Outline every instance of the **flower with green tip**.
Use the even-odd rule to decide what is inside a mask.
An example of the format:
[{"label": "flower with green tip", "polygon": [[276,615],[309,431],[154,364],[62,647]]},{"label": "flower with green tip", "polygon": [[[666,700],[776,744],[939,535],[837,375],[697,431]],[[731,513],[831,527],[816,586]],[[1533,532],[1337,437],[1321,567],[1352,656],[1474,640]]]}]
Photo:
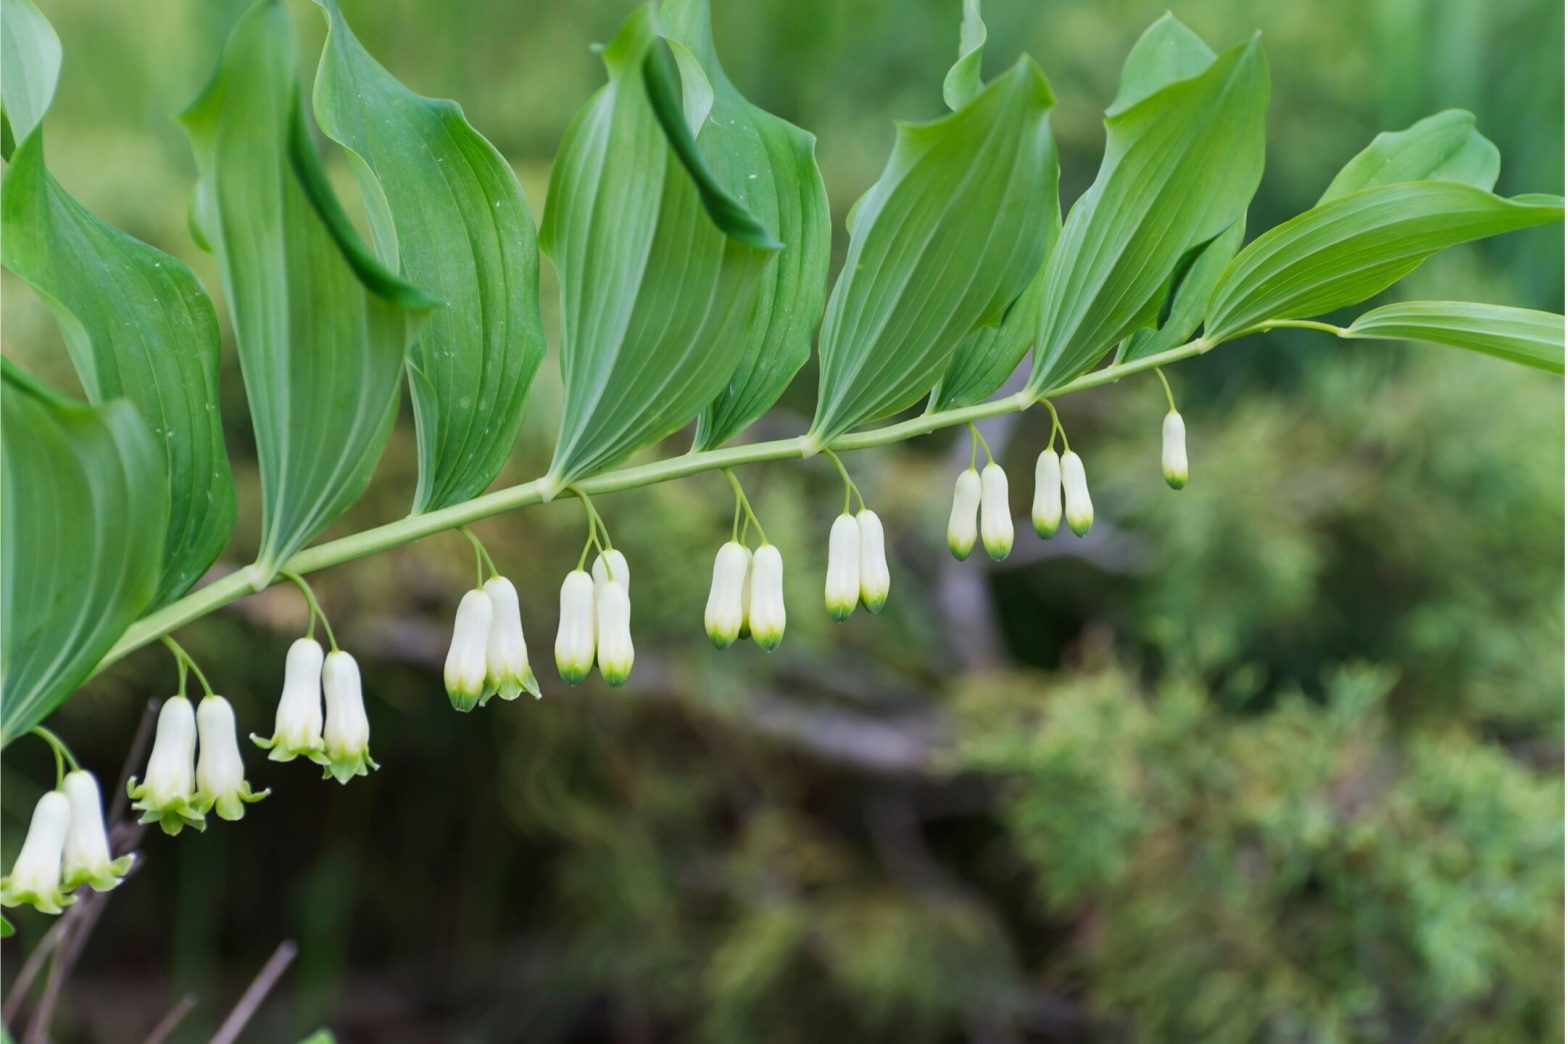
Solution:
[{"label": "flower with green tip", "polygon": [[538,699],[542,695],[530,664],[520,614],[519,598],[515,586],[505,578],[495,577],[485,582],[484,589],[492,604],[491,626],[486,645],[486,689],[506,700],[516,700],[525,690]]},{"label": "flower with green tip", "polygon": [[592,568],[592,574],[596,589],[611,579],[615,579],[629,596],[630,579],[628,562],[620,550],[611,548],[596,556]]},{"label": "flower with green tip", "polygon": [[300,638],[291,645],[286,657],[284,685],[275,716],[275,732],[269,740],[252,733],[250,738],[258,747],[269,750],[269,760],[286,763],[302,755],[320,763],[325,760],[323,750],[322,672],[324,657],[322,646],[312,638]]},{"label": "flower with green tip", "polygon": [[830,531],[828,563],[824,591],[826,608],[834,620],[843,621],[853,613],[860,599],[860,529],[854,517],[846,512],[836,518]]},{"label": "flower with green tip", "polygon": [[1063,513],[1061,460],[1054,449],[1048,448],[1038,456],[1035,471],[1035,490],[1032,508],[1032,523],[1039,537],[1048,538],[1057,533]]},{"label": "flower with green tip", "polygon": [[1003,561],[1011,551],[1014,540],[1014,530],[1008,494],[1008,481],[1004,470],[993,461],[985,466],[981,473],[981,498],[979,512],[979,530],[982,543],[990,557],[996,561]]},{"label": "flower with green tip", "polygon": [[578,569],[567,574],[563,582],[560,595],[560,618],[554,650],[556,663],[561,678],[569,685],[577,685],[591,672],[595,657],[595,584],[589,572]]},{"label": "flower with green tip", "polygon": [[127,793],[133,802],[132,808],[142,812],[141,823],[157,822],[167,834],[176,835],[186,826],[199,830],[205,830],[205,816],[196,799],[194,764],[196,753],[197,729],[194,708],[185,696],[174,696],[165,701],[160,711],[145,780],[139,783],[134,775],[127,782]]},{"label": "flower with green tip", "polygon": [[860,574],[859,597],[860,603],[872,613],[879,613],[885,605],[890,590],[890,574],[886,558],[884,530],[879,518],[873,510],[862,508],[855,517],[859,536],[859,570]]},{"label": "flower with green tip", "polygon": [[244,767],[237,736],[235,717],[231,704],[222,696],[210,694],[202,699],[197,709],[197,722],[200,745],[196,769],[196,802],[203,812],[214,811],[224,820],[235,821],[244,817],[244,804],[258,802],[270,794],[270,789],[253,793],[244,776]]},{"label": "flower with green tip", "polygon": [[630,628],[630,608],[629,596],[619,580],[609,578],[595,591],[596,629],[596,656],[601,675],[610,686],[618,687],[628,680],[634,661],[634,650]]},{"label": "flower with green tip", "polygon": [[379,767],[369,752],[370,725],[364,704],[360,674],[356,660],[346,652],[337,649],[326,656],[322,676],[326,708],[324,732],[323,778],[335,778],[344,785],[353,777],[366,775]]},{"label": "flower with green tip", "polygon": [[119,885],[135,861],[134,852],[112,859],[105,823],[100,789],[93,775],[85,770],[74,770],[63,778],[63,791],[70,805],[70,821],[63,852],[63,882],[67,890],[86,885],[100,892],[109,891]]},{"label": "flower with green tip", "polygon": [[1081,459],[1075,452],[1069,451],[1063,455],[1061,463],[1065,503],[1065,514],[1069,526],[1077,536],[1084,536],[1092,526],[1094,519],[1094,511],[1087,484],[1085,469]]},{"label": "flower with green tip", "polygon": [[491,693],[487,688],[488,667],[486,653],[494,613],[493,604],[485,590],[477,588],[465,593],[458,607],[451,642],[444,666],[444,682],[452,707],[461,712],[471,711],[485,701]]},{"label": "flower with green tip", "polygon": [[747,605],[747,617],[752,637],[763,652],[771,652],[779,646],[784,635],[786,620],[783,585],[783,565],[780,551],[773,545],[763,542],[752,555],[747,588],[743,595]]},{"label": "flower with green tip", "polygon": [[1162,469],[1165,480],[1172,489],[1179,490],[1185,486],[1188,480],[1188,460],[1187,456],[1184,421],[1180,414],[1172,408],[1167,414],[1163,423]]},{"label": "flower with green tip", "polygon": [[980,476],[974,468],[970,467],[961,472],[956,482],[947,533],[949,548],[954,557],[961,561],[966,560],[973,548],[977,537],[977,514],[981,499],[982,491]]},{"label": "flower with green tip", "polygon": [[43,913],[58,914],[75,900],[62,889],[62,856],[71,817],[70,801],[63,792],[56,790],[44,794],[35,807],[28,831],[10,875],[0,878],[0,905],[7,907],[30,905]]},{"label": "flower with green tip", "polygon": [[706,631],[715,648],[726,649],[738,639],[747,621],[747,581],[752,563],[752,552],[740,542],[728,541],[721,546],[715,558],[709,596],[706,606],[704,619]]}]

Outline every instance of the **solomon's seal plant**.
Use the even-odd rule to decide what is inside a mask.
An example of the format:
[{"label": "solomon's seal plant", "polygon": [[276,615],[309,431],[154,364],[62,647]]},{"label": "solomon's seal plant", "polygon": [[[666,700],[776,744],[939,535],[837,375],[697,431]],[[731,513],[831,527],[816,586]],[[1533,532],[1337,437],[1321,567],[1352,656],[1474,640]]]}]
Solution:
[{"label": "solomon's seal plant", "polygon": [[[191,231],[218,268],[259,459],[260,531],[245,566],[197,586],[231,538],[236,501],[218,407],[219,323],[207,291],[184,262],[105,225],[48,172],[44,123],[60,69],[58,40],[29,0],[2,0],[10,30],[0,88],[7,168],[0,194],[0,262],[51,304],[86,399],[64,396],[5,360],[0,470],[0,745],[33,730],[56,749],[59,788],[45,795],[0,898],[58,913],[73,886],[111,887],[129,866],[105,844],[96,787],[41,721],[104,667],[162,638],[180,666],[180,692],[163,703],[145,775],[128,783],[135,810],[171,833],[238,816],[250,800],[234,713],[171,635],[226,604],[288,580],[310,609],[309,631],[290,648],[271,737],[252,737],[277,762],[306,758],[343,784],[371,770],[371,716],[355,658],[340,647],[304,576],[521,507],[575,498],[587,515],[586,543],[560,590],[554,657],[562,681],[627,683],[634,661],[629,569],[591,498],[720,470],[735,491],[735,528],[715,559],[704,625],[714,645],[777,648],[785,632],[784,561],[746,497],[736,471],[762,462],[825,458],[844,479],[843,509],[829,524],[824,604],[835,620],[884,607],[891,583],[882,524],[851,479],[842,455],[969,424],[971,465],[957,476],[947,534],[953,555],[1007,556],[1015,538],[1007,478],[973,422],[1041,406],[1053,422],[1034,467],[1031,518],[1036,534],[1087,533],[1095,518],[1083,459],[1071,447],[1053,402],[1076,392],[1152,372],[1166,391],[1161,468],[1173,488],[1188,482],[1186,431],[1163,370],[1242,338],[1295,327],[1350,341],[1421,340],[1563,373],[1563,317],[1494,302],[1398,301],[1337,324],[1321,317],[1363,305],[1446,247],[1562,219],[1560,197],[1494,194],[1500,157],[1467,112],[1445,111],[1375,139],[1342,167],[1310,210],[1249,236],[1247,209],[1263,173],[1269,70],[1256,36],[1218,51],[1168,14],[1134,44],[1105,115],[1106,145],[1094,183],[1062,213],[1051,84],[1027,55],[987,82],[980,72],[985,33],[977,0],[964,3],[959,58],[940,87],[947,114],[901,125],[883,172],[847,215],[845,263],[829,287],[832,222],[811,134],[754,106],[724,72],[703,0],[637,6],[601,50],[606,80],[565,129],[538,233],[512,168],[451,102],[414,94],[358,42],[334,0],[318,0],[328,31],[307,100],[294,24],[280,0],[259,0],[235,25],[204,92],[178,117],[195,159]],[[539,691],[523,636],[524,609],[546,611],[548,597],[512,586],[473,536],[476,583],[458,598],[444,685],[457,710]],[[559,282],[560,425],[546,475],[487,493],[506,462],[545,351],[538,295],[541,252]],[[386,446],[405,382],[413,402],[420,472],[409,516],[321,543],[317,538],[363,493]],[[815,413],[803,433],[765,442],[738,438],[778,400],[813,353],[819,361]],[[325,172],[315,129],[351,159],[371,236],[364,242]],[[654,449],[691,428],[690,448]],[[201,681],[199,708],[185,694],[187,674]]]}]

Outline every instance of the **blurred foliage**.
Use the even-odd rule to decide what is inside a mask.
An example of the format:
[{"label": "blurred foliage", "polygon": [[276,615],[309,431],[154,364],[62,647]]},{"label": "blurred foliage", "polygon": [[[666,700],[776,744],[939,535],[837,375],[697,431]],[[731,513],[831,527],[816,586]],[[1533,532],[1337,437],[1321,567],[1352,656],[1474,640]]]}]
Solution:
[{"label": "blurred foliage", "polygon": [[[1193,482],[1173,495],[1157,470],[1163,395],[1152,377],[1071,397],[1060,404],[1095,493],[1099,519],[1089,539],[1021,537],[1007,564],[952,563],[942,540],[949,489],[968,446],[955,432],[846,458],[888,528],[894,587],[887,611],[833,626],[819,608],[826,532],[840,489],[826,464],[760,466],[740,475],[786,564],[790,631],[778,653],[711,650],[700,627],[711,556],[730,529],[726,483],[707,475],[599,503],[630,564],[639,664],[627,690],[565,690],[549,667],[556,587],[582,545],[581,509],[562,501],[475,527],[517,586],[545,699],[452,714],[438,676],[456,598],[473,573],[466,542],[444,536],[321,575],[317,591],[365,673],[379,773],[345,788],[323,785],[309,767],[250,760],[253,781],[275,792],[239,825],[146,842],[144,868],[111,901],[66,996],[58,1040],[137,1040],[187,991],[200,997],[184,1039],[205,1039],[282,936],[299,941],[300,957],[256,1022],[255,1039],[295,1040],[326,1024],[340,1041],[701,1040],[1511,1041],[1562,1035],[1563,385],[1542,375],[1433,348],[1346,344],[1283,331],[1194,360],[1170,373],[1189,429]],[[1207,0],[1175,11],[1217,46],[1263,29],[1273,78],[1268,168],[1250,220],[1254,232],[1303,209],[1371,135],[1448,105],[1470,108],[1504,153],[1502,192],[1562,191],[1562,7],[1542,0],[1319,0],[1305,4]],[[169,0],[131,5],[44,0],[66,46],[62,90],[48,121],[52,169],[89,207],[215,277],[183,226],[192,165],[169,115],[197,93],[241,0]],[[747,95],[817,134],[842,251],[842,214],[882,167],[895,119],[935,116],[956,40],[958,0],[715,0],[719,48]],[[537,215],[560,132],[600,75],[588,44],[611,33],[627,0],[498,3],[344,2],[367,47],[419,92],[452,97],[515,164]],[[1066,204],[1093,178],[1120,59],[1163,2],[989,0],[993,70],[1028,48],[1053,81]],[[274,588],[180,635],[252,729],[265,729],[304,610],[293,591]],[[1562,308],[1562,230],[1548,228],[1450,252],[1419,270],[1396,292]],[[70,700],[53,723],[101,776],[116,774],[145,699],[172,689],[169,658],[148,649]],[[68,383],[60,340],[39,303],[4,278],[4,350]],[[371,493],[333,529],[342,533],[402,515],[416,478],[412,426],[406,415]],[[255,468],[233,358],[222,384],[242,503],[229,559],[241,561],[256,542]],[[17,744],[2,767],[5,862],[51,765],[41,744]],[[547,467],[561,388],[552,363],[537,382],[508,481],[533,478]],[[1046,420],[1031,415],[987,425],[1023,517]],[[816,379],[810,366],[763,432],[803,431]],[[24,915],[4,952],[6,982],[47,922]],[[321,37],[314,7],[291,5],[308,48]],[[555,284],[545,266],[545,325],[554,330]]]}]

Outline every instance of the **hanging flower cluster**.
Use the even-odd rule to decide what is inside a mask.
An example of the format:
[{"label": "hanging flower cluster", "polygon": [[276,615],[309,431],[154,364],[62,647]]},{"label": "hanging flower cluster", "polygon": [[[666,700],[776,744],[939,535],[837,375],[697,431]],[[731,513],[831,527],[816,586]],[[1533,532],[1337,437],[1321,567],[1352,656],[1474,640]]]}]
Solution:
[{"label": "hanging flower cluster", "polygon": [[141,823],[157,822],[167,834],[178,834],[185,826],[204,831],[206,812],[215,811],[221,818],[233,821],[243,817],[243,805],[264,799],[270,791],[252,792],[245,778],[233,711],[226,699],[209,691],[196,710],[183,694],[166,699],[160,711],[154,740],[144,780],[131,777],[126,785],[134,809],[143,812]]},{"label": "hanging flower cluster", "polygon": [[37,803],[26,835],[10,874],[0,879],[0,907],[31,906],[44,913],[57,914],[76,900],[72,893],[84,885],[102,893],[118,886],[131,869],[136,857],[130,853],[114,859],[111,855],[99,786],[92,774],[76,766],[59,780],[59,786],[43,795]]},{"label": "hanging flower cluster", "polygon": [[[742,639],[751,638],[764,652],[771,652],[781,644],[787,620],[783,591],[783,560],[779,551],[768,539],[733,471],[725,470],[735,494],[735,513],[731,540],[722,545],[715,558],[710,591],[704,615],[705,630],[716,648],[723,649]],[[757,529],[759,545],[754,551],[745,544],[752,526]]]},{"label": "hanging flower cluster", "polygon": [[444,683],[453,708],[465,712],[486,704],[496,694],[504,700],[516,700],[525,690],[537,698],[542,696],[530,665],[521,621],[519,599],[515,586],[505,577],[492,576],[461,598],[444,667]]}]

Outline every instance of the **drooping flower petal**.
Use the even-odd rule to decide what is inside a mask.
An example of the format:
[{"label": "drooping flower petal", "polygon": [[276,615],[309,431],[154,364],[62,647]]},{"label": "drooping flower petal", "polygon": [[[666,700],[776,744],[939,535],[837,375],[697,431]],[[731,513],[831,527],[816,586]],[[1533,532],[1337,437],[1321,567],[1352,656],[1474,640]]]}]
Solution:
[{"label": "drooping flower petal", "polygon": [[520,614],[519,598],[515,586],[505,578],[495,577],[485,582],[484,590],[489,596],[493,610],[490,630],[486,646],[487,688],[505,700],[515,700],[525,690],[537,699],[542,695],[530,665]]},{"label": "drooping flower petal", "polygon": [[977,514],[981,499],[982,489],[979,473],[971,467],[960,473],[956,482],[948,526],[948,542],[951,553],[960,561],[967,559],[973,548],[977,535]]},{"label": "drooping flower petal", "polygon": [[634,662],[634,651],[630,627],[630,602],[626,591],[619,581],[612,578],[606,581],[595,594],[596,622],[596,656],[601,675],[611,687],[618,687],[628,680]]},{"label": "drooping flower petal", "polygon": [[204,812],[214,809],[221,818],[231,821],[240,820],[244,814],[244,804],[256,802],[267,796],[270,790],[253,793],[244,776],[244,765],[237,737],[235,717],[231,704],[223,697],[210,694],[202,699],[197,708],[197,721],[200,743],[196,771],[196,804]]},{"label": "drooping flower petal", "polygon": [[1087,484],[1086,473],[1081,459],[1075,452],[1069,451],[1063,455],[1061,463],[1065,502],[1065,513],[1068,524],[1075,534],[1081,537],[1088,532],[1094,522],[1094,511]]},{"label": "drooping flower petal", "polygon": [[752,552],[737,541],[729,541],[721,546],[715,558],[709,596],[705,610],[705,630],[716,648],[727,648],[736,641],[747,618],[746,593],[748,572],[751,568]]},{"label": "drooping flower petal", "polygon": [[70,890],[86,884],[99,892],[111,890],[118,885],[134,864],[135,854],[129,853],[116,859],[111,855],[99,786],[90,772],[77,770],[66,774],[63,783],[63,791],[70,805],[70,820],[63,851],[63,880],[65,889]]},{"label": "drooping flower petal", "polygon": [[830,531],[828,563],[825,584],[825,605],[833,619],[839,621],[847,619],[854,611],[860,596],[860,530],[855,518],[846,512],[836,518]]},{"label": "drooping flower petal", "polygon": [[352,777],[365,775],[380,767],[369,752],[370,725],[364,702],[360,672],[355,659],[347,652],[336,650],[326,656],[322,674],[326,708],[324,734],[324,778],[335,778],[345,785]]},{"label": "drooping flower petal", "polygon": [[1172,489],[1181,490],[1188,482],[1188,462],[1184,421],[1180,414],[1173,409],[1167,413],[1163,423],[1162,437],[1162,472],[1167,483]]},{"label": "drooping flower petal", "polygon": [[250,738],[257,746],[270,751],[269,760],[288,762],[302,755],[319,762],[323,760],[322,672],[324,657],[322,646],[312,638],[300,638],[291,645],[286,658],[284,684],[275,717],[275,732],[269,740],[252,734]]},{"label": "drooping flower petal", "polygon": [[890,587],[890,574],[885,551],[885,539],[882,523],[874,511],[864,508],[855,516],[859,534],[860,601],[871,613],[879,613],[886,602]]},{"label": "drooping flower petal", "polygon": [[58,914],[75,900],[62,889],[63,852],[71,817],[71,804],[63,792],[56,790],[44,794],[35,807],[29,828],[10,874],[0,879],[0,905],[11,907],[28,904],[45,913]]},{"label": "drooping flower petal", "polygon": [[166,833],[176,835],[187,825],[201,831],[205,828],[205,815],[196,802],[195,767],[197,731],[195,711],[189,700],[181,695],[166,699],[160,711],[145,780],[139,783],[133,775],[127,782],[127,792],[133,801],[132,808],[143,812],[140,823],[158,822]]},{"label": "drooping flower petal", "polygon": [[1032,508],[1032,523],[1039,537],[1046,538],[1053,536],[1059,527],[1063,510],[1061,460],[1054,449],[1047,448],[1038,456],[1035,471],[1035,490]]},{"label": "drooping flower petal", "polygon": [[595,585],[592,577],[584,570],[574,570],[565,577],[560,594],[560,618],[555,645],[556,664],[562,679],[572,686],[580,683],[592,669],[595,657]]},{"label": "drooping flower petal", "polygon": [[752,635],[758,647],[768,653],[779,647],[784,635],[786,623],[783,583],[783,565],[780,553],[775,546],[763,542],[752,555],[747,596],[747,613]]},{"label": "drooping flower petal", "polygon": [[1013,548],[1014,530],[1008,492],[1008,481],[1004,470],[994,462],[990,462],[981,472],[980,536],[986,551],[994,561],[1004,560]]},{"label": "drooping flower petal", "polygon": [[465,593],[459,604],[443,674],[446,690],[453,708],[464,712],[471,711],[491,694],[487,689],[488,666],[486,654],[494,611],[490,597],[484,589],[473,589]]}]

